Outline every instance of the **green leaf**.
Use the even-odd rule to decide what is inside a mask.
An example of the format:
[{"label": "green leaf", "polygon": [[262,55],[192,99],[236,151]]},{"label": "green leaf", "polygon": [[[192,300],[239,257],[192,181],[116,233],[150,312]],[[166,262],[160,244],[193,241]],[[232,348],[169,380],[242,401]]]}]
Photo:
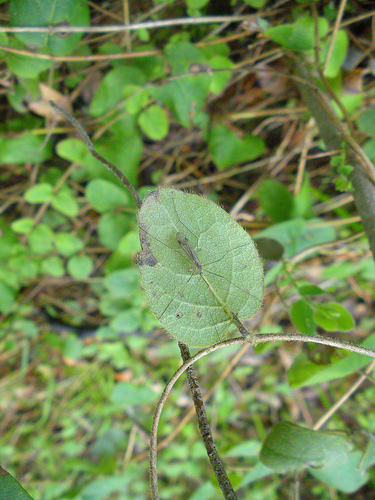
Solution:
[{"label": "green leaf", "polygon": [[[61,23],[65,23],[69,26],[88,26],[90,22],[89,11],[87,0],[65,0],[61,2],[54,0],[40,0],[36,2],[33,0],[10,0],[9,6],[9,10],[11,25],[16,26],[53,26]],[[72,52],[82,37],[84,33],[69,33],[63,36],[60,34],[40,33],[25,33],[15,33],[16,37],[28,46],[44,48],[52,55],[66,55]]]},{"label": "green leaf", "polygon": [[[302,353],[294,361],[288,373],[289,384],[294,388],[303,387],[333,380],[347,376],[367,366],[370,362],[368,357],[355,353],[351,353],[344,358],[334,362],[329,365],[318,365],[308,360],[306,354]],[[362,345],[371,349],[375,349],[375,334],[373,334],[362,343]]]},{"label": "green leaf", "polygon": [[340,435],[326,432],[313,431],[288,422],[279,422],[271,431],[263,444],[260,454],[260,459],[263,464],[280,473],[292,470],[300,469],[308,466],[319,467],[327,467],[339,463],[341,464],[347,460],[349,451],[354,447],[347,439]]},{"label": "green leaf", "polygon": [[35,228],[33,228],[28,237],[29,244],[32,251],[40,254],[44,254],[49,252],[52,250],[54,237],[53,232],[50,227],[43,223],[39,223]]},{"label": "green leaf", "polygon": [[152,390],[145,386],[137,386],[133,383],[129,382],[119,382],[114,388],[110,397],[110,401],[118,407],[123,409],[132,406],[136,406],[153,402],[157,398],[157,394]]},{"label": "green leaf", "polygon": [[[230,79],[232,75],[232,70],[235,66],[233,62],[227,57],[219,55],[213,57],[209,60],[209,64],[214,71],[210,79],[209,89],[212,93],[216,94],[221,92],[224,88]],[[223,70],[228,69],[228,72]]]},{"label": "green leaf", "polygon": [[314,313],[314,319],[317,324],[327,331],[331,331],[342,330],[346,331],[354,328],[355,324],[353,317],[350,313],[345,307],[340,304],[333,302],[322,304],[317,304],[316,306],[317,310]]},{"label": "green leaf", "polygon": [[133,308],[122,312],[115,317],[110,323],[110,327],[115,331],[125,333],[133,332],[139,329],[141,325],[141,316],[139,308],[135,309]]},{"label": "green leaf", "polygon": [[299,287],[299,293],[304,296],[314,296],[323,294],[327,293],[326,291],[315,285],[307,284],[309,285],[304,285]]},{"label": "green leaf", "polygon": [[[327,78],[334,78],[338,75],[344,61],[346,57],[349,43],[347,33],[343,30],[338,30],[335,36],[334,42],[330,58],[326,68],[324,74]],[[324,44],[322,48],[319,52],[319,57],[321,62],[324,62],[327,56],[328,48],[331,42],[331,36]]]},{"label": "green leaf", "polygon": [[32,203],[36,203],[36,204],[48,202],[51,200],[52,195],[53,191],[53,187],[49,184],[45,183],[41,183],[33,186],[26,191],[24,197],[27,202]]},{"label": "green leaf", "polygon": [[258,9],[264,6],[267,0],[244,0],[246,4],[250,5],[252,8],[257,9]]},{"label": "green leaf", "polygon": [[130,299],[134,295],[134,291],[139,288],[139,275],[136,269],[128,268],[129,269],[124,269],[113,272],[104,279],[103,284],[111,295],[112,296],[118,298]]},{"label": "green leaf", "polygon": [[87,147],[83,141],[79,139],[65,139],[58,142],[56,149],[57,153],[61,158],[80,164],[84,162],[87,155]]},{"label": "green leaf", "polygon": [[126,99],[124,106],[127,111],[132,114],[138,114],[142,108],[145,107],[149,100],[149,93],[147,89],[145,89],[141,86],[132,84],[129,84],[124,86],[122,91],[123,95]]},{"label": "green leaf", "polygon": [[43,274],[49,275],[55,277],[63,277],[65,274],[65,270],[64,268],[62,259],[58,256],[52,256],[43,260],[41,264],[41,270]]},{"label": "green leaf", "polygon": [[[358,124],[360,129],[368,135],[375,137],[375,109],[373,106],[362,111],[359,117],[358,118]],[[368,156],[374,156],[374,154],[370,155]]]},{"label": "green leaf", "polygon": [[310,14],[305,16],[301,17],[295,22],[291,24],[282,24],[268,29],[264,32],[264,36],[269,37],[275,42],[278,43],[286,48],[297,51],[303,51],[313,49],[315,45],[316,23],[319,38],[323,37],[327,32],[329,27],[328,22],[325,18],[319,17],[316,21]]},{"label": "green leaf", "polygon": [[80,251],[83,247],[83,243],[78,237],[73,234],[67,233],[63,233],[61,232],[54,235],[54,242],[59,253],[65,256],[69,256]]},{"label": "green leaf", "polygon": [[0,498],[5,500],[33,500],[32,498],[20,484],[17,480],[1,467],[0,468]]},{"label": "green leaf", "polygon": [[290,315],[293,323],[300,332],[307,335],[314,335],[316,331],[316,324],[313,318],[313,311],[309,304],[305,300],[301,299],[294,303],[291,308]]},{"label": "green leaf", "polygon": [[202,51],[194,45],[189,42],[181,41],[176,42],[172,42],[167,45],[165,49],[165,53],[169,64],[171,68],[171,73],[175,76],[189,73],[190,69],[193,64],[203,64],[207,63],[207,59]]},{"label": "green leaf", "polygon": [[168,133],[169,129],[169,123],[168,118],[163,108],[155,104],[149,107],[143,112],[139,115],[138,119],[138,123],[142,131],[152,140],[157,141],[165,138]]},{"label": "green leaf", "polygon": [[125,189],[118,186],[109,181],[102,179],[94,179],[87,184],[85,191],[85,196],[97,212],[104,212],[109,211],[119,206],[127,206],[129,202],[129,196]]},{"label": "green leaf", "polygon": [[126,232],[129,228],[129,217],[123,214],[119,213],[107,213],[102,215],[99,222],[98,227],[99,241],[105,246],[115,251],[122,237]]},{"label": "green leaf", "polygon": [[11,227],[14,232],[22,234],[29,234],[32,229],[35,223],[34,219],[25,217],[26,218],[21,218],[16,220],[11,223]]},{"label": "green leaf", "polygon": [[[52,66],[53,62],[50,60],[41,59],[36,57],[24,55],[17,53],[8,53],[6,57],[7,64],[10,71],[19,77],[25,79],[31,79],[38,78],[40,74],[48,69]],[[23,44],[17,40],[11,40],[10,46],[13,48],[24,50],[25,48],[24,44]],[[43,139],[41,136],[37,139]]]},{"label": "green leaf", "polygon": [[320,219],[306,221],[301,219],[293,219],[273,225],[265,230],[258,232],[256,237],[267,237],[272,238],[278,241],[282,244],[285,250],[285,257],[289,258],[302,251],[313,246],[318,245],[332,241],[335,239],[335,231],[333,227],[327,225],[322,227],[321,224],[316,224],[317,222],[321,223]]},{"label": "green leaf", "polygon": [[292,196],[284,185],[274,180],[268,180],[262,182],[259,186],[256,194],[263,209],[273,222],[281,222],[290,219],[294,205]]},{"label": "green leaf", "polygon": [[78,204],[70,188],[63,186],[58,192],[53,194],[51,198],[51,204],[56,210],[65,215],[72,218],[77,216],[79,209]]},{"label": "green leaf", "polygon": [[[138,218],[142,251],[139,257],[139,262],[142,282],[148,301],[156,316],[170,334],[180,341],[196,347],[208,346],[224,338],[233,327],[233,316],[237,315],[239,319],[251,317],[261,306],[263,295],[263,272],[261,263],[253,242],[249,235],[223,210],[207,199],[172,189],[160,189],[149,194],[140,209]],[[189,239],[191,251],[195,256],[195,262],[180,242],[182,236]],[[198,259],[202,269],[200,274],[195,263]]]},{"label": "green leaf", "polygon": [[114,109],[119,102],[124,99],[124,87],[130,84],[142,87],[146,84],[144,73],[140,69],[129,65],[118,67],[108,72],[102,80],[94,98],[91,103],[90,112],[93,116],[99,116]]},{"label": "green leaf", "polygon": [[0,312],[4,314],[6,314],[11,311],[12,306],[16,299],[16,293],[14,289],[10,286],[5,283],[1,282],[0,283]]},{"label": "green leaf", "polygon": [[28,162],[44,162],[52,156],[52,152],[50,144],[44,144],[44,140],[43,137],[34,135],[29,132],[28,132],[16,137],[8,137],[0,136],[0,164],[20,164]]},{"label": "green leaf", "polygon": [[369,474],[364,472],[359,466],[362,453],[358,451],[352,451],[349,455],[347,460],[337,460],[337,462],[332,464],[328,467],[321,469],[309,469],[310,473],[319,480],[328,484],[339,491],[346,493],[354,493],[369,481]]},{"label": "green leaf", "polygon": [[83,280],[88,278],[92,271],[94,266],[93,261],[89,256],[85,255],[76,255],[68,259],[67,267],[70,275],[74,278],[78,280]]},{"label": "green leaf", "polygon": [[236,134],[227,127],[220,124],[213,127],[210,131],[208,141],[208,146],[214,162],[218,168],[222,169],[227,168],[236,164],[253,160],[261,156],[265,150],[265,145],[263,140],[259,137],[253,136],[249,134],[245,134],[243,138],[239,138]]}]

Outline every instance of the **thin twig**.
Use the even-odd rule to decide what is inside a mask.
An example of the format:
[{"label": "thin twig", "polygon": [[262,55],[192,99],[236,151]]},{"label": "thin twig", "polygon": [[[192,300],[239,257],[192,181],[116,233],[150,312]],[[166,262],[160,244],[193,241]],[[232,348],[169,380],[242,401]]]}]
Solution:
[{"label": "thin twig", "polygon": [[251,340],[242,337],[224,341],[208,347],[200,351],[183,364],[174,374],[166,386],[156,406],[156,410],[153,421],[150,438],[150,477],[152,496],[153,500],[159,500],[157,480],[157,436],[158,426],[162,410],[168,396],[179,377],[183,374],[186,369],[201,358],[217,350],[228,346],[245,344],[251,342],[254,346],[261,343],[279,341],[299,341],[309,343],[316,343],[344,349],[353,352],[366,355],[375,359],[375,352],[374,350],[351,343],[328,337],[316,336],[297,334],[272,333],[270,334],[255,334]]},{"label": "thin twig", "polygon": [[0,32],[15,33],[27,32],[28,33],[46,33],[50,34],[61,33],[105,33],[133,31],[143,29],[150,29],[184,25],[210,24],[239,22],[247,20],[254,17],[253,15],[242,15],[240,16],[209,16],[185,18],[167,19],[152,21],[147,21],[125,25],[90,26],[71,26],[67,25],[51,26],[30,26],[18,27],[0,26]]},{"label": "thin twig", "polygon": [[[227,475],[223,464],[214,443],[210,425],[207,416],[201,391],[194,367],[191,365],[186,370],[187,377],[195,408],[200,432],[204,444],[210,461],[216,477],[225,499],[230,500],[238,500],[232,485]],[[191,358],[188,346],[179,342],[179,346],[182,358],[184,362],[188,361]]]},{"label": "thin twig", "polygon": [[119,170],[111,163],[104,158],[98,153],[96,151],[91,140],[86,132],[82,126],[75,117],[62,108],[61,108],[52,101],[49,101],[49,103],[55,110],[61,114],[74,126],[81,136],[81,137],[88,147],[93,157],[97,159],[113,173],[117,176],[120,180],[129,190],[138,208],[141,208],[142,202],[137,192],[125,175]]}]

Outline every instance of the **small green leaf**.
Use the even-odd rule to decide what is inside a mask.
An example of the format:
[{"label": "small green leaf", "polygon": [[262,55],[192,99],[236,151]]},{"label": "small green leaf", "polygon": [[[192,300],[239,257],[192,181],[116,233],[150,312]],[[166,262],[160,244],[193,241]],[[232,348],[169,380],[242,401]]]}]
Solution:
[{"label": "small green leaf", "polygon": [[267,0],[244,0],[246,4],[250,5],[252,8],[257,9],[258,9],[264,6]]},{"label": "small green leaf", "polygon": [[261,156],[265,150],[265,146],[264,142],[260,137],[256,137],[249,134],[245,134],[244,138],[240,138],[226,126],[220,124],[213,127],[210,131],[208,141],[208,146],[214,162],[218,168],[223,169],[234,165],[240,163],[253,160]]},{"label": "small green leaf", "polygon": [[26,132],[16,137],[8,137],[0,136],[0,164],[20,164],[28,162],[44,162],[52,156],[52,150],[49,143],[44,144],[44,139],[40,136],[33,135],[29,132]]},{"label": "small green leaf", "polygon": [[123,95],[124,87],[130,84],[142,87],[145,85],[146,81],[143,73],[139,68],[129,65],[118,67],[108,72],[102,80],[98,89],[91,103],[90,112],[93,116],[99,116],[113,109],[124,99]]},{"label": "small green leaf", "polygon": [[30,233],[28,237],[29,244],[32,251],[42,254],[50,252],[52,250],[54,237],[53,232],[50,227],[43,223],[39,223]]},{"label": "small green leaf", "polygon": [[313,311],[309,304],[305,300],[301,299],[294,303],[291,308],[290,315],[293,323],[300,332],[307,335],[314,335],[316,331],[316,324],[313,318]]},{"label": "small green leaf", "polygon": [[55,234],[54,238],[54,242],[59,253],[65,256],[70,256],[75,253],[79,252],[83,247],[83,243],[78,237],[73,234],[67,233],[61,233],[63,232]]},{"label": "small green leaf", "polygon": [[136,406],[153,402],[157,398],[157,394],[152,390],[145,386],[137,386],[133,383],[129,382],[121,382],[116,384],[114,388],[110,397],[110,401],[115,405],[120,408],[128,408],[131,406]]},{"label": "small green leaf", "polygon": [[202,50],[201,50],[192,43],[184,41],[179,41],[177,42],[172,42],[167,45],[165,51],[167,59],[171,68],[172,75],[176,76],[189,73],[190,67],[194,64],[206,64],[207,60]]},{"label": "small green leaf", "polygon": [[121,239],[126,232],[129,228],[129,217],[121,213],[106,213],[101,216],[98,226],[99,239],[102,244],[110,249],[115,250]]},{"label": "small green leaf", "polygon": [[74,278],[80,280],[84,280],[88,278],[92,271],[94,266],[93,261],[89,256],[85,255],[75,255],[68,259],[67,267],[70,275]]},{"label": "small green leaf", "polygon": [[278,43],[286,48],[297,51],[303,51],[313,49],[316,43],[315,36],[317,30],[319,38],[323,37],[327,33],[329,26],[328,21],[324,18],[320,17],[315,20],[312,16],[308,15],[301,17],[293,24],[282,24],[268,29],[264,32],[264,36],[270,37],[274,42]]},{"label": "small green leaf", "polygon": [[360,467],[361,451],[353,451],[349,453],[347,460],[342,460],[338,459],[336,463],[333,463],[328,467],[320,469],[310,469],[309,472],[320,481],[327,483],[339,491],[350,494],[357,491],[369,481],[369,474],[364,472]]},{"label": "small green leaf", "polygon": [[104,279],[103,284],[111,295],[112,296],[118,298],[130,299],[134,295],[134,291],[139,287],[139,275],[136,269],[128,268],[129,269],[124,269],[113,272]]},{"label": "small green leaf", "polygon": [[26,191],[24,196],[25,200],[31,203],[36,203],[36,204],[48,202],[51,200],[53,192],[53,188],[50,184],[44,183],[40,183],[42,184],[37,184],[33,186]]},{"label": "small green leaf", "polygon": [[11,311],[12,306],[16,299],[16,293],[14,289],[5,283],[1,282],[0,283],[0,312],[4,314],[6,314]]},{"label": "small green leaf", "polygon": [[78,204],[76,200],[73,195],[72,191],[67,186],[63,186],[58,192],[53,194],[51,198],[51,204],[56,210],[65,215],[69,217],[74,217],[78,215],[79,209]]},{"label": "small green leaf", "polygon": [[139,329],[141,325],[140,316],[140,312],[139,308],[133,308],[122,312],[115,317],[110,323],[110,328],[117,332],[129,333],[135,331]]},{"label": "small green leaf", "polygon": [[17,480],[1,467],[0,468],[0,498],[5,500],[34,500],[26,491]]},{"label": "small green leaf", "polygon": [[[48,69],[52,66],[53,62],[49,60],[42,59],[18,53],[8,53],[6,57],[7,64],[10,71],[20,78],[25,79],[33,79],[38,78],[40,74]],[[17,40],[12,40],[9,45],[13,48],[20,50],[25,50],[26,46]],[[42,139],[41,138],[34,137],[37,139]]]},{"label": "small green leaf", "polygon": [[[334,78],[338,75],[344,61],[346,57],[349,43],[347,33],[343,30],[338,30],[335,36],[334,42],[330,58],[328,64],[325,69],[325,73],[324,73],[327,78]],[[323,62],[325,61],[327,54],[328,48],[331,42],[331,36],[325,43],[322,49],[319,53],[320,60]]]},{"label": "small green leaf", "polygon": [[58,256],[51,256],[51,257],[44,259],[41,264],[41,270],[44,274],[49,275],[55,277],[63,277],[65,274],[65,270],[64,268],[62,259]]},{"label": "small green leaf", "polygon": [[325,432],[313,431],[288,422],[279,422],[271,431],[263,444],[260,454],[260,459],[263,464],[277,472],[281,473],[291,470],[297,470],[308,466],[319,467],[327,467],[339,463],[341,464],[347,460],[349,451],[353,448],[352,444],[345,438],[341,435]]},{"label": "small green leaf", "polygon": [[25,217],[26,218],[21,218],[16,220],[11,223],[11,227],[14,232],[22,234],[29,234],[32,229],[35,223],[34,219]]},{"label": "small green leaf", "polygon": [[[333,380],[347,376],[360,370],[369,364],[368,357],[355,353],[351,353],[344,358],[331,363],[330,365],[317,365],[307,359],[306,354],[303,353],[296,358],[288,372],[288,377],[290,385],[295,388],[303,387]],[[375,350],[375,334],[368,337],[361,345]]]},{"label": "small green leaf", "polygon": [[299,293],[304,296],[314,296],[323,294],[327,293],[326,291],[315,285],[307,284],[309,285],[304,285],[299,287]]},{"label": "small green leaf", "polygon": [[[218,55],[213,57],[209,60],[209,64],[214,71],[211,76],[209,88],[212,93],[216,94],[221,92],[226,85],[230,79],[232,75],[232,70],[235,65],[228,57]],[[223,70],[228,69],[228,72]]]},{"label": "small green leaf", "polygon": [[342,330],[346,331],[354,328],[355,324],[353,317],[350,313],[345,307],[340,304],[333,302],[323,304],[319,304],[315,307],[318,309],[314,312],[314,319],[316,323],[327,331],[331,331]]},{"label": "small green leaf", "polygon": [[119,206],[127,206],[129,202],[129,197],[125,189],[118,186],[109,181],[102,179],[94,179],[87,184],[85,191],[85,196],[97,212],[104,212],[109,211]]},{"label": "small green leaf", "polygon": [[260,184],[256,194],[263,209],[273,222],[281,222],[290,219],[293,209],[293,198],[292,196],[284,185],[274,180],[267,180]]},{"label": "small green leaf", "polygon": [[363,110],[358,118],[358,123],[360,130],[373,137],[375,137],[375,109],[374,107],[370,107],[368,108]]},{"label": "small green leaf", "polygon": [[132,114],[136,114],[140,112],[143,107],[145,107],[148,102],[149,98],[149,92],[141,86],[132,84],[124,85],[122,92],[125,99],[124,106],[127,111]]},{"label": "small green leaf", "polygon": [[291,219],[271,226],[265,230],[258,232],[256,237],[267,237],[272,238],[280,242],[283,246],[285,250],[284,257],[291,257],[297,253],[313,246],[332,241],[335,239],[335,231],[333,227],[326,225],[327,226],[316,225],[316,222],[322,222],[318,219],[311,219],[308,222],[302,219]]},{"label": "small green leaf", "polygon": [[65,139],[58,142],[56,149],[57,153],[60,157],[69,161],[74,162],[78,164],[82,164],[87,156],[87,147],[82,140],[76,139],[70,138],[72,139]]},{"label": "small green leaf", "polygon": [[163,108],[155,104],[147,108],[138,118],[138,123],[142,131],[150,138],[155,141],[165,138],[168,133],[169,129],[169,123],[168,118]]}]

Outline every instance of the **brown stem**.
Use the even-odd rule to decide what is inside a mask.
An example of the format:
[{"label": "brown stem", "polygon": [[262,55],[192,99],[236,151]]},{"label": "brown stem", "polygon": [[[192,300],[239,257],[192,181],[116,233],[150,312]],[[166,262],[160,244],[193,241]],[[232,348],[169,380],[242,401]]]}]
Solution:
[{"label": "brown stem", "polygon": [[142,204],[142,201],[139,196],[137,192],[125,175],[111,163],[97,153],[91,140],[86,132],[82,126],[75,117],[68,112],[64,109],[60,107],[52,101],[49,101],[49,103],[55,110],[61,114],[74,126],[81,136],[81,137],[88,147],[92,155],[102,163],[106,167],[119,178],[122,183],[128,188],[139,210]]},{"label": "brown stem", "polygon": [[[356,206],[364,227],[374,259],[375,259],[375,173],[374,166],[362,150],[343,123],[340,121],[332,108],[331,104],[327,97],[314,83],[314,79],[312,72],[308,66],[300,61],[296,66],[296,71],[301,80],[297,84],[299,88],[302,99],[308,107],[311,114],[314,118],[327,148],[339,150],[345,147],[347,163],[354,167],[350,177],[354,189],[353,194]],[[302,79],[306,81],[306,84],[302,83]]]},{"label": "brown stem", "polygon": [[[238,500],[232,485],[226,473],[225,469],[215,446],[209,422],[208,421],[203,399],[194,367],[191,365],[186,370],[189,385],[192,395],[197,417],[199,429],[210,461],[216,477],[226,500]],[[188,346],[182,343],[179,343],[182,358],[184,362],[188,361],[191,358]]]}]

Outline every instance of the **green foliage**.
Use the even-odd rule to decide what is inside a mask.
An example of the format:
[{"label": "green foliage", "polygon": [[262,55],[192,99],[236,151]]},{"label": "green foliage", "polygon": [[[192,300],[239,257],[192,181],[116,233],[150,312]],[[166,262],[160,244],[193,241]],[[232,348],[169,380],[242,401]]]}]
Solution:
[{"label": "green foliage", "polygon": [[289,422],[281,422],[274,426],[264,442],[260,454],[260,458],[263,463],[277,472],[284,472],[304,468],[308,466],[323,468],[346,462],[349,454],[353,447],[349,440],[340,435],[332,433],[315,431],[301,427]]},{"label": "green foliage", "polygon": [[[142,251],[139,260],[143,286],[150,305],[158,319],[164,324],[168,332],[180,341],[193,346],[208,346],[224,338],[233,323],[233,313],[240,319],[251,317],[261,306],[263,294],[263,270],[253,242],[249,236],[227,213],[211,202],[201,197],[170,189],[160,189],[149,194],[141,207],[138,218]],[[178,242],[179,234],[183,234],[190,240],[202,268],[202,274],[191,270],[193,263]]]},{"label": "green foliage", "polygon": [[0,498],[11,500],[33,500],[31,496],[27,493],[17,480],[12,477],[9,473],[1,469],[0,478]]},{"label": "green foliage", "polygon": [[261,138],[247,134],[242,138],[239,137],[228,128],[223,125],[216,125],[211,128],[208,139],[208,146],[214,162],[218,168],[223,169],[234,165],[238,163],[242,163],[253,160],[261,156],[265,150],[265,146],[264,142]]},{"label": "green foliage", "polygon": [[[9,4],[10,21],[13,26],[52,26],[64,23],[68,26],[88,26],[90,22],[89,13],[89,9],[87,0],[66,0],[63,2],[57,2],[54,0],[40,0],[36,2],[31,0],[11,0]],[[16,33],[16,37],[26,45],[43,49],[52,55],[65,55],[72,52],[82,37],[82,33],[71,33],[66,36],[62,36],[57,34],[41,33],[29,33]]]},{"label": "green foliage", "polygon": [[[135,204],[119,180],[91,155],[83,141],[72,137],[68,125],[45,120],[41,86],[74,98],[74,113],[95,138],[95,148],[136,185],[155,181],[192,186],[228,208],[241,197],[245,226],[266,244],[268,295],[263,332],[280,331],[289,318],[301,334],[359,329],[365,333],[373,330],[373,318],[362,311],[373,297],[374,270],[362,241],[347,257],[330,253],[330,243],[359,233],[359,223],[342,223],[353,216],[351,208],[339,206],[328,214],[320,208],[332,197],[331,186],[348,192],[352,167],[346,163],[345,150],[331,158],[332,173],[306,160],[304,178],[296,177],[293,161],[281,171],[262,169],[260,176],[250,163],[276,150],[278,136],[269,134],[271,121],[241,119],[233,128],[231,113],[253,103],[261,109],[270,90],[263,74],[275,68],[270,61],[265,69],[255,62],[256,84],[243,57],[253,36],[236,40],[237,53],[220,32],[212,37],[212,25],[182,29],[171,27],[137,31],[130,38],[108,34],[104,38],[78,33],[0,33],[5,76],[3,88],[8,104],[0,129],[1,197],[0,239],[0,350],[2,354],[2,407],[12,409],[0,435],[0,460],[23,481],[35,500],[106,500],[111,497],[145,499],[149,493],[147,464],[138,460],[149,444],[143,433],[149,429],[161,384],[179,364],[177,343],[163,334],[145,299],[142,284],[157,315],[175,337],[195,345],[207,345],[235,331],[234,315],[244,320],[257,311],[262,301],[262,269],[251,239],[225,212],[204,198],[165,189],[150,194],[140,212],[142,250],[137,232]],[[347,439],[283,423],[272,430],[261,451],[269,467],[259,461],[259,451],[271,420],[288,418],[294,389],[323,383],[312,402],[315,408],[329,408],[331,399],[347,390],[350,377],[367,367],[368,359],[357,354],[339,355],[332,351],[323,362],[315,362],[314,347],[295,356],[286,381],[276,350],[270,345],[255,348],[254,363],[239,363],[230,380],[216,388],[214,402],[222,453],[236,464],[229,474],[243,498],[285,498],[290,494],[273,472],[304,468],[315,495],[317,480],[350,494],[369,481],[368,469],[375,463],[374,443],[370,440],[365,454],[347,448]],[[317,19],[302,5],[283,16],[258,18],[255,30],[263,32],[250,59],[263,58],[262,50],[276,43],[322,70],[349,114],[369,98],[345,90],[341,69],[348,50],[347,29],[331,33],[337,14],[333,1],[323,6]],[[161,455],[163,498],[217,499],[220,495],[193,426],[188,422]],[[89,26],[88,1],[9,0],[9,19],[12,26]],[[186,414],[186,398],[178,392],[171,395],[172,403],[165,408],[159,435],[169,436]],[[356,401],[348,401],[345,414],[354,415],[365,430],[373,433],[372,394],[358,393]],[[201,361],[203,382],[212,387],[229,363],[227,349]],[[0,498],[31,498],[10,475],[0,477]],[[186,0],[188,14],[207,15],[215,2]],[[359,130],[375,137],[372,109],[359,113]],[[338,414],[332,417],[332,428],[344,428],[347,422]],[[291,109],[297,97],[284,93],[282,106]],[[245,0],[252,9],[262,9],[265,0]],[[277,115],[272,117],[272,129],[284,133],[288,124],[280,128]],[[372,138],[364,147],[371,158],[375,158],[375,147]],[[59,135],[54,155],[48,133]],[[94,12],[101,26],[109,23],[104,13]],[[91,57],[106,56],[94,72]],[[141,250],[141,279],[135,265],[137,252]],[[373,333],[362,344],[375,348]],[[184,6],[170,0],[178,16]],[[245,422],[246,440],[238,422]],[[75,57],[45,59],[45,55]],[[348,284],[356,283],[357,297]],[[325,62],[334,35],[332,52]],[[8,53],[7,46],[20,53]]]}]

